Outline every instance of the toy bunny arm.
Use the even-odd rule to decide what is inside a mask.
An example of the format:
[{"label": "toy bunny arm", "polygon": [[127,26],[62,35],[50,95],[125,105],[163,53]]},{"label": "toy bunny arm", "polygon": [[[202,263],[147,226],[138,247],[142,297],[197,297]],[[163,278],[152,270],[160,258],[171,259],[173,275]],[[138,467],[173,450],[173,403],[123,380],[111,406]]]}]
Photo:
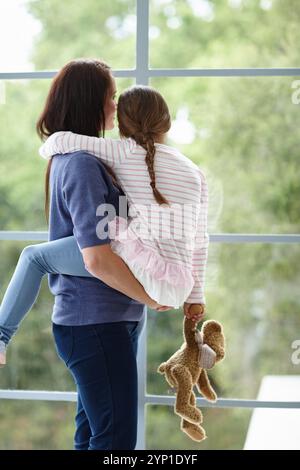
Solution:
[{"label": "toy bunny arm", "polygon": [[197,383],[196,386],[198,390],[207,400],[215,402],[217,400],[217,396],[216,393],[210,383],[207,373],[205,369],[202,369]]},{"label": "toy bunny arm", "polygon": [[183,336],[185,341],[188,346],[193,348],[195,344],[195,338],[196,326],[195,322],[192,321],[194,320],[188,319],[185,315],[183,325]]}]

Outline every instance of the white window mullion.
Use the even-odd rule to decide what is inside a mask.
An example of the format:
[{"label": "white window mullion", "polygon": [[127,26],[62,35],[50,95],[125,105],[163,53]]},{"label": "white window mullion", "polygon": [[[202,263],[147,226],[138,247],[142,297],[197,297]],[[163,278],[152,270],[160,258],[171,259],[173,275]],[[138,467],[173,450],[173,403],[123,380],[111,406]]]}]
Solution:
[{"label": "white window mullion", "polygon": [[148,85],[149,81],[149,0],[137,0],[137,21],[136,44],[136,83],[142,85]]}]

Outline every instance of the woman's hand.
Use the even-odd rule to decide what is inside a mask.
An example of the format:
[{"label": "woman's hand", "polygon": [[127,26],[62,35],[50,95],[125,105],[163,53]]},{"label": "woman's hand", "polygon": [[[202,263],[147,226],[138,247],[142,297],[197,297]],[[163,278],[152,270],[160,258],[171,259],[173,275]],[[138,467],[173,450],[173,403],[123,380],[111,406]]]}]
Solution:
[{"label": "woman's hand", "polygon": [[167,311],[173,309],[173,307],[169,306],[161,306],[159,305],[157,309],[156,307],[156,311],[161,312]]},{"label": "woman's hand", "polygon": [[198,322],[202,320],[205,315],[205,304],[196,304],[184,303],[183,309],[184,313],[185,316],[195,322]]},{"label": "woman's hand", "polygon": [[167,306],[163,306],[158,303],[152,299],[147,304],[147,305],[150,309],[155,310],[159,312],[162,312],[167,311],[173,308],[174,307]]}]

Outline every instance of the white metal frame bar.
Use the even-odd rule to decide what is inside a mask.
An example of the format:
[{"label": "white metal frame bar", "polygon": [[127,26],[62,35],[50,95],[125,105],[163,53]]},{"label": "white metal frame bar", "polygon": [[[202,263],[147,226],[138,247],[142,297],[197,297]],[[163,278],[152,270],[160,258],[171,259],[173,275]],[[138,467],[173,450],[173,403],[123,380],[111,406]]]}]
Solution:
[{"label": "white metal frame bar", "polygon": [[[149,69],[149,0],[137,0],[136,69],[114,70],[114,77],[134,77],[137,84],[148,85],[150,77],[285,77],[300,76],[300,68],[240,68],[208,69]],[[139,402],[139,409],[138,438],[137,449],[145,449],[145,408],[146,404],[165,405],[174,405],[175,397],[152,395],[147,395],[146,391],[147,369],[146,328],[144,328],[140,341],[138,356],[139,384],[138,398]],[[300,243],[300,234],[211,234],[210,241],[214,243]],[[219,399],[213,405],[202,398],[197,398],[197,402],[201,407],[250,408],[300,408],[300,402],[268,401],[233,399]],[[7,390],[0,390],[0,399],[63,401],[76,401],[77,397],[76,392],[37,391]],[[49,238],[47,232],[8,231],[0,231],[0,240],[31,241],[45,241]],[[52,79],[57,71],[37,71],[35,72],[14,72],[0,73],[0,80]]]},{"label": "white metal frame bar", "polygon": [[[238,234],[240,233],[232,234],[227,234],[224,233],[220,234],[209,234],[209,241],[213,243],[228,243],[232,244],[257,243],[287,244],[296,243],[300,243],[300,234]],[[0,231],[0,240],[29,241],[48,241],[48,232],[44,231],[39,232],[29,231]]]},{"label": "white metal frame bar", "polygon": [[[300,401],[267,401],[243,399],[219,399],[214,403],[208,401],[203,398],[199,397],[197,399],[197,405],[203,408],[255,408],[271,408],[292,409],[296,409],[300,408]],[[44,391],[34,390],[36,391],[26,390],[0,390],[0,399],[26,400],[33,401],[47,401],[70,402],[77,402],[77,392]],[[151,395],[145,394],[144,405],[164,405],[173,406],[175,403],[175,396]]]},{"label": "white metal frame bar", "polygon": [[[135,78],[138,84],[145,84],[153,77],[253,77],[285,77],[300,76],[300,68],[255,68],[251,69],[247,68],[221,69],[162,69],[152,69],[145,65],[146,55],[144,58],[141,52],[143,49],[143,41],[138,45],[137,57],[140,61],[139,63],[137,59],[137,65],[136,69],[120,70],[115,70],[113,73],[115,77],[122,78],[130,77]],[[36,71],[34,72],[14,72],[0,73],[0,80],[51,79],[56,75],[57,71]]]}]

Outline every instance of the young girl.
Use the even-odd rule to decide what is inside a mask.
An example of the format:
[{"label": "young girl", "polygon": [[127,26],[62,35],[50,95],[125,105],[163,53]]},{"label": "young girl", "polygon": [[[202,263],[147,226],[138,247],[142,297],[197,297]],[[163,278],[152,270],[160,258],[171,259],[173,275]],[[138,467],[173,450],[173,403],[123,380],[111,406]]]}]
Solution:
[{"label": "young girl", "polygon": [[[121,139],[112,139],[91,137],[70,132],[57,132],[51,135],[40,149],[40,155],[47,160],[57,154],[68,154],[78,151],[85,151],[99,158],[113,169],[126,195],[129,209],[129,218],[116,216],[108,224],[112,250],[122,258],[150,297],[160,305],[178,308],[184,304],[184,314],[195,321],[202,319],[205,305],[204,282],[209,240],[207,232],[208,191],[204,174],[195,164],[177,150],[163,143],[171,124],[169,110],[162,96],[151,87],[133,86],[122,93],[119,99],[117,113],[120,135]],[[68,274],[67,266],[59,267],[59,244],[57,248],[53,247],[51,263],[46,263],[48,272],[60,272]],[[39,256],[39,268],[47,257],[47,248]],[[71,241],[65,238],[65,246],[60,250],[66,250]],[[5,352],[2,351],[2,362],[5,362]],[[53,252],[57,255],[53,261]]]},{"label": "young girl", "polygon": [[177,150],[163,143],[171,124],[169,111],[166,103],[158,91],[146,86],[133,86],[122,93],[119,98],[117,113],[119,129],[121,139],[98,138],[80,135],[69,132],[58,132],[50,136],[40,149],[40,155],[47,159],[56,154],[64,154],[81,150],[93,154],[112,167],[128,199],[130,220],[117,217],[109,224],[109,234],[112,248],[126,263],[149,295],[160,304],[179,308],[184,303],[199,304],[199,310],[205,304],[204,289],[204,278],[208,246],[207,219],[208,192],[204,174],[197,166]]}]

